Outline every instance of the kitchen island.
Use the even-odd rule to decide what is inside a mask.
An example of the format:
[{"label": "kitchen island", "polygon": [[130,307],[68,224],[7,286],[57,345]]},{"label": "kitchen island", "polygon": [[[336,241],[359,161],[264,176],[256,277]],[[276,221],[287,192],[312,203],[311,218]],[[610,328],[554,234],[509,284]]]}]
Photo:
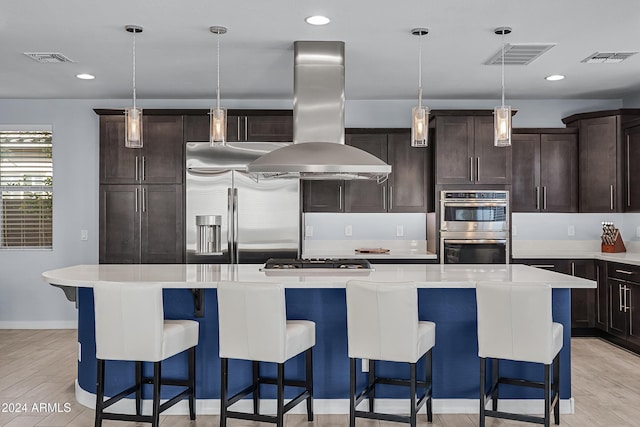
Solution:
[{"label": "kitchen island", "polygon": [[[200,324],[200,342],[197,349],[197,389],[199,413],[218,413],[219,373],[216,285],[221,281],[262,281],[283,283],[286,288],[287,314],[290,319],[307,319],[316,322],[316,345],[314,349],[314,367],[316,411],[320,413],[348,413],[349,372],[347,350],[345,283],[351,279],[378,281],[415,281],[419,289],[419,319],[436,322],[436,343],[433,354],[433,386],[434,412],[444,413],[478,412],[479,365],[477,351],[475,285],[479,281],[547,282],[553,287],[553,308],[554,320],[564,325],[564,344],[561,354],[561,411],[572,413],[570,327],[571,288],[596,288],[596,282],[522,265],[467,265],[375,264],[375,271],[262,272],[259,265],[248,264],[234,265],[204,264],[172,265],[111,265],[73,266],[43,273],[44,280],[53,285],[77,288],[79,357],[76,396],[79,402],[92,407],[95,401],[95,341],[92,285],[99,281],[160,283],[165,290],[165,317],[170,318],[195,318]],[[534,412],[541,397],[539,390],[519,390],[505,386],[501,391],[507,405]],[[378,409],[404,413],[406,390],[388,387],[380,389],[377,395],[383,398]],[[133,364],[125,362],[109,362],[114,375],[107,381],[107,394],[132,380]],[[542,366],[504,363],[505,375],[542,376]],[[179,354],[162,365],[165,375],[182,374],[187,367]],[[203,317],[194,317],[194,289],[203,289]],[[406,375],[404,366],[382,362],[379,369],[384,374]],[[288,375],[303,375],[303,360],[299,357],[286,364]],[[249,381],[249,375],[244,376],[235,368],[230,384],[232,389],[238,389]],[[275,397],[267,388],[262,395],[268,399]],[[366,378],[363,372],[357,380],[364,384]]]}]

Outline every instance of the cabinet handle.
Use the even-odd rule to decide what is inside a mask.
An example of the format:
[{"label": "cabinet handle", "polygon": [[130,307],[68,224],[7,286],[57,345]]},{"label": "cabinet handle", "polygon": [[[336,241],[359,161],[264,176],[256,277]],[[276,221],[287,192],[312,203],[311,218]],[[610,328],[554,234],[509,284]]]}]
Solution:
[{"label": "cabinet handle", "polygon": [[480,159],[478,156],[476,159],[476,181],[479,182],[480,180]]},{"label": "cabinet handle", "polygon": [[244,121],[244,130],[245,128],[244,136],[244,140],[247,141],[248,141],[248,118],[249,117],[245,116]]},{"label": "cabinet handle", "polygon": [[[629,310],[629,329],[630,327],[629,334],[632,335],[633,335],[633,319],[632,321],[633,311],[629,309],[631,308],[627,306],[625,310]],[[629,294],[629,299],[631,299],[631,288],[628,288]],[[626,292],[625,294],[625,299],[626,297]]]},{"label": "cabinet handle", "polygon": [[145,172],[146,166],[146,157],[144,156],[142,156],[142,162],[141,171],[142,179],[140,180],[145,181],[146,179],[146,170]]},{"label": "cabinet handle", "polygon": [[574,276],[575,276],[575,262],[572,261],[571,264],[571,275]]},{"label": "cabinet handle", "polygon": [[536,210],[540,210],[540,187],[538,186],[536,186],[535,190],[536,194],[535,199],[536,197]]},{"label": "cabinet handle", "polygon": [[551,264],[542,264],[536,265],[532,264],[531,267],[540,268],[555,268],[555,265]]},{"label": "cabinet handle", "polygon": [[614,185],[610,185],[610,208],[613,212],[614,208]]},{"label": "cabinet handle", "polygon": [[241,138],[241,129],[240,118],[238,115],[237,120],[237,139],[240,140]]},{"label": "cabinet handle", "polygon": [[385,209],[386,207],[386,186],[382,186],[382,208]]},{"label": "cabinet handle", "polygon": [[627,166],[627,180],[626,184],[627,188],[627,206],[631,206],[630,184],[630,161],[629,157],[630,151],[630,137],[631,136],[627,135],[626,142],[626,154]]},{"label": "cabinet handle", "polygon": [[147,194],[146,189],[144,186],[142,189],[142,212],[146,212],[147,210]]},{"label": "cabinet handle", "polygon": [[342,184],[339,188],[339,210],[342,211],[343,209],[343,193]]},{"label": "cabinet handle", "polygon": [[393,186],[390,185],[389,188],[389,210],[393,209]]},{"label": "cabinet handle", "polygon": [[543,199],[543,210],[547,210],[547,193],[546,186],[544,186],[542,187]]},{"label": "cabinet handle", "polygon": [[135,156],[135,181],[138,181],[139,179],[139,171],[138,160],[138,156]]},{"label": "cabinet handle", "polygon": [[136,188],[135,191],[135,212],[138,212],[139,208],[138,210],[139,203],[138,205],[138,188]]},{"label": "cabinet handle", "polygon": [[618,273],[626,274],[628,275],[632,275],[633,273],[634,272],[624,270],[616,269],[615,271]]},{"label": "cabinet handle", "polygon": [[619,311],[623,312],[623,285],[621,284],[619,284]]},{"label": "cabinet handle", "polygon": [[596,322],[601,322],[600,299],[600,293],[599,291],[600,285],[599,281],[600,277],[600,266],[596,264],[596,279],[597,283],[596,296]]},{"label": "cabinet handle", "polygon": [[469,157],[469,178],[470,182],[473,182],[473,157]]}]

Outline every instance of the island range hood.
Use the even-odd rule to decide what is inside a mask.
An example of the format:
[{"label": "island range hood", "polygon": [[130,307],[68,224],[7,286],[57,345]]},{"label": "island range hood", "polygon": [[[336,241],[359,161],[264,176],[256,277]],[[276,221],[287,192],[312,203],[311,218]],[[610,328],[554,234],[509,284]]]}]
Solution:
[{"label": "island range hood", "polygon": [[344,62],[344,42],[326,41],[295,41],[294,49],[294,143],[265,154],[248,165],[247,172],[259,178],[297,178],[309,180],[326,180],[331,179],[348,180],[363,179],[383,182],[391,171],[391,166],[370,153],[345,144],[344,127],[344,105],[345,101],[344,88],[345,73]]}]

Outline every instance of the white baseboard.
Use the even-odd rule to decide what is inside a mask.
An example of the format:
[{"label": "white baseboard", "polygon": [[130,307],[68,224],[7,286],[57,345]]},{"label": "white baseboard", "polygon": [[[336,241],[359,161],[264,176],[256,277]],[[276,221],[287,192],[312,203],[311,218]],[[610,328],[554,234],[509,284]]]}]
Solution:
[{"label": "white baseboard", "polygon": [[0,321],[0,329],[61,329],[77,329],[78,324],[77,320],[72,320],[70,321]]},{"label": "white baseboard", "polygon": [[[479,404],[477,399],[433,399],[433,413],[440,414],[477,414],[479,410]],[[506,399],[500,401],[499,409],[505,411],[528,414],[543,414],[544,399]],[[349,399],[314,399],[314,414],[349,414]],[[408,400],[400,399],[376,399],[376,411],[393,414],[405,414],[409,412],[409,405]],[[220,399],[196,399],[196,413],[203,415],[216,415],[220,413]],[[88,408],[95,409],[95,394],[86,391],[80,387],[76,379],[75,392],[77,401]],[[135,414],[135,399],[123,399],[111,407],[110,411]],[[188,415],[188,404],[185,399],[164,412],[165,415]],[[261,412],[267,414],[276,414],[276,401],[272,399],[261,399]],[[575,409],[574,398],[560,400],[560,413],[565,414],[573,414]],[[252,401],[249,399],[241,401],[234,405],[234,409],[248,412],[252,411]],[[291,414],[306,414],[306,405],[301,403],[290,411]],[[150,400],[144,400],[143,405],[143,413],[150,414],[151,404]]]}]

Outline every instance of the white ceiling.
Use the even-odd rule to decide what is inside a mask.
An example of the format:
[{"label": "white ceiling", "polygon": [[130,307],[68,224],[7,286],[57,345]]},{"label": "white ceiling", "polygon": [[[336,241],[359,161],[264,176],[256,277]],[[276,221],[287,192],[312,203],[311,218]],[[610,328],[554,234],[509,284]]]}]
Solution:
[{"label": "white ceiling", "polygon": [[[618,64],[584,64],[579,61],[596,52],[640,51],[640,5],[637,0],[344,0],[62,0],[4,0],[0,9],[0,98],[126,98],[131,96],[132,54],[132,35],[123,29],[127,23],[143,26],[145,31],[137,37],[137,98],[174,99],[210,99],[215,98],[216,36],[209,32],[210,25],[228,26],[228,34],[221,36],[221,95],[223,99],[293,99],[293,40],[341,40],[346,42],[346,99],[411,99],[417,97],[418,37],[409,34],[413,27],[429,27],[430,33],[422,38],[424,99],[500,99],[500,66],[482,65],[500,49],[501,38],[492,32],[498,26],[512,26],[513,34],[504,37],[507,43],[553,43],[557,45],[527,66],[506,66],[506,101],[513,99],[617,99],[640,90],[640,53]],[[23,52],[57,52],[68,56],[74,63],[40,64],[24,56]],[[302,20],[314,14],[328,15],[333,21],[325,27],[312,27]],[[546,82],[543,77],[559,72],[568,78],[559,82]],[[96,80],[83,81],[74,77],[81,72],[96,74]]]}]

